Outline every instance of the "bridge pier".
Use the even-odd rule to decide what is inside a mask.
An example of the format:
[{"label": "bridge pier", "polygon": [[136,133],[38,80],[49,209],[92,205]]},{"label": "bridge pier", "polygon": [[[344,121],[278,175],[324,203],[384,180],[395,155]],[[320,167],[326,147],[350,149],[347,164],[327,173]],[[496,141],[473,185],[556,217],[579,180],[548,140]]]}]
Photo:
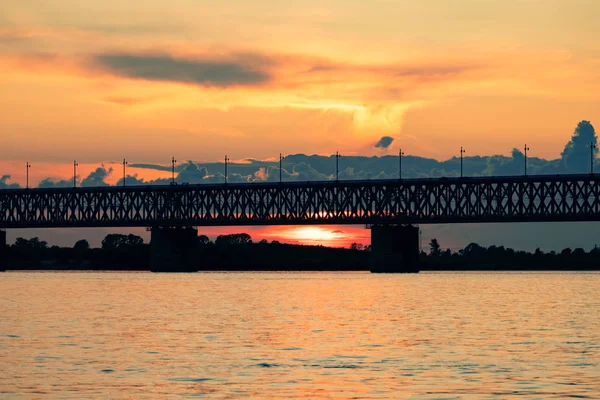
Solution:
[{"label": "bridge pier", "polygon": [[6,231],[4,231],[0,230],[0,271],[5,271],[6,267],[7,250],[6,245]]},{"label": "bridge pier", "polygon": [[150,268],[152,272],[195,272],[199,270],[198,265],[199,261],[198,256],[198,233],[197,229],[190,227],[164,227],[156,226],[151,228],[150,255]]},{"label": "bridge pier", "polygon": [[375,225],[371,227],[371,258],[370,260],[372,273],[414,273],[419,272],[418,260],[419,254],[419,228],[411,225],[406,226],[384,225]]}]

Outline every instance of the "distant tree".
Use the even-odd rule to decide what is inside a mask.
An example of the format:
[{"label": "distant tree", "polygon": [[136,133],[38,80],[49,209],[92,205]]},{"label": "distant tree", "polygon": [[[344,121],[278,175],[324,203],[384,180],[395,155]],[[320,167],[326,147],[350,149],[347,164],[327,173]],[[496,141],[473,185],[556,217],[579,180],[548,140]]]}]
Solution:
[{"label": "distant tree", "polygon": [[102,250],[114,250],[125,247],[136,246],[143,244],[143,238],[136,235],[131,234],[127,235],[117,234],[109,234],[103,239],[102,244]]},{"label": "distant tree", "polygon": [[264,245],[268,244],[268,240],[267,239],[263,239],[261,240],[260,240],[259,244]]},{"label": "distant tree", "polygon": [[270,243],[273,245],[280,245],[281,243],[281,242],[277,240],[274,240]]},{"label": "distant tree", "polygon": [[439,256],[441,252],[441,247],[437,239],[436,238],[432,238],[429,244],[431,251],[431,255],[434,256]]},{"label": "distant tree", "polygon": [[570,256],[572,252],[573,251],[569,248],[566,248],[561,251],[560,255],[565,256]]},{"label": "distant tree", "polygon": [[[486,252],[486,248],[481,246],[476,243],[471,243],[468,245],[463,249],[462,254],[466,257],[477,257],[482,255]],[[515,250],[510,249],[513,253],[514,251]],[[508,253],[509,249],[507,249]]]},{"label": "distant tree", "polygon": [[103,250],[115,250],[120,247],[124,243],[125,239],[125,235],[117,234],[108,234],[102,241],[101,246]]},{"label": "distant tree", "polygon": [[198,241],[200,245],[206,245],[210,243],[210,239],[205,235],[203,234],[198,236]]},{"label": "distant tree", "polygon": [[364,250],[364,245],[355,242],[351,244],[350,247],[351,250],[360,251]]},{"label": "distant tree", "polygon": [[90,249],[90,246],[88,241],[84,239],[77,241],[73,247],[73,250],[77,252],[82,252],[86,251]]},{"label": "distant tree", "polygon": [[235,245],[250,244],[252,243],[251,236],[246,233],[237,233],[239,234],[219,235],[216,239],[215,244],[220,246],[225,245]]},{"label": "distant tree", "polygon": [[126,245],[131,246],[138,246],[143,244],[144,242],[142,237],[136,235],[130,234],[127,237],[126,241]]},{"label": "distant tree", "polygon": [[20,237],[16,239],[15,246],[17,248],[25,250],[39,250],[48,248],[48,245],[46,241],[42,241],[37,237],[32,238],[28,240]]}]

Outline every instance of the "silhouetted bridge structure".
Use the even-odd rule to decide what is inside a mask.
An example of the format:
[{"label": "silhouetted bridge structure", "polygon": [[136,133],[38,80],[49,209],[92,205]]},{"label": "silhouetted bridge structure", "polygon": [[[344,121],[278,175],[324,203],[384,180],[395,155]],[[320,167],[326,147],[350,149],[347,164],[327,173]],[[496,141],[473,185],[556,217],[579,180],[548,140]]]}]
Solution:
[{"label": "silhouetted bridge structure", "polygon": [[578,175],[561,175],[383,180],[265,183],[245,183],[151,186],[14,189],[0,190],[0,229],[19,228],[95,227],[167,227],[338,224],[366,224],[385,227],[410,224],[511,222],[600,221],[600,177],[592,174]]}]

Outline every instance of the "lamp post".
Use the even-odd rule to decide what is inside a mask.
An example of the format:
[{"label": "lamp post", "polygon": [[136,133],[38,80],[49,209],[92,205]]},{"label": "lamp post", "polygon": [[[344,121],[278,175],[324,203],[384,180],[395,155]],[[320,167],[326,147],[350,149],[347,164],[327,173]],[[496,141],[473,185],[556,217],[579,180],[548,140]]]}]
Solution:
[{"label": "lamp post", "polygon": [[29,170],[31,167],[31,166],[27,161],[26,166],[26,189],[30,188],[29,187]]},{"label": "lamp post", "polygon": [[336,151],[336,181],[340,180],[339,179],[339,158],[342,156],[339,154],[340,153]]},{"label": "lamp post", "polygon": [[175,164],[177,161],[173,156],[172,158],[172,185],[175,185]]},{"label": "lamp post", "polygon": [[463,154],[466,152],[461,145],[460,154],[460,176],[462,179],[463,175]]},{"label": "lamp post", "polygon": [[527,176],[527,151],[531,149],[525,144],[524,147],[524,175]]},{"label": "lamp post", "polygon": [[279,161],[279,182],[282,183],[282,161],[285,157],[284,158],[280,152]]},{"label": "lamp post", "polygon": [[228,176],[228,161],[230,161],[230,160],[226,154],[224,158],[225,176],[225,184],[227,184]]},{"label": "lamp post", "polygon": [[79,165],[76,161],[75,159],[74,161],[74,169],[73,184],[75,189],[76,185],[76,177],[77,173],[76,175],[77,166]]},{"label": "lamp post", "polygon": [[124,188],[126,184],[126,165],[128,164],[125,158],[123,160],[123,184]]},{"label": "lamp post", "polygon": [[404,154],[404,153],[401,148],[399,151],[399,178],[401,181],[402,177],[402,157]]},{"label": "lamp post", "polygon": [[594,174],[594,169],[593,171],[594,165],[594,151],[597,147],[597,145],[592,142],[590,145],[590,168],[591,174]]}]

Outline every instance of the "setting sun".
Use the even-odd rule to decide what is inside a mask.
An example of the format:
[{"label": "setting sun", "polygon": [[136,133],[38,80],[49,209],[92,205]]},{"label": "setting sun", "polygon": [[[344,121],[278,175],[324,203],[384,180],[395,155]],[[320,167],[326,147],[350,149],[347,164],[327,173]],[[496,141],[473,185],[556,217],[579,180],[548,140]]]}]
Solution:
[{"label": "setting sun", "polygon": [[312,226],[308,227],[294,227],[290,229],[281,230],[272,233],[286,242],[314,245],[319,245],[319,244],[336,247],[344,247],[348,245],[350,241],[354,241],[355,235],[345,231],[336,227],[331,227]]}]

